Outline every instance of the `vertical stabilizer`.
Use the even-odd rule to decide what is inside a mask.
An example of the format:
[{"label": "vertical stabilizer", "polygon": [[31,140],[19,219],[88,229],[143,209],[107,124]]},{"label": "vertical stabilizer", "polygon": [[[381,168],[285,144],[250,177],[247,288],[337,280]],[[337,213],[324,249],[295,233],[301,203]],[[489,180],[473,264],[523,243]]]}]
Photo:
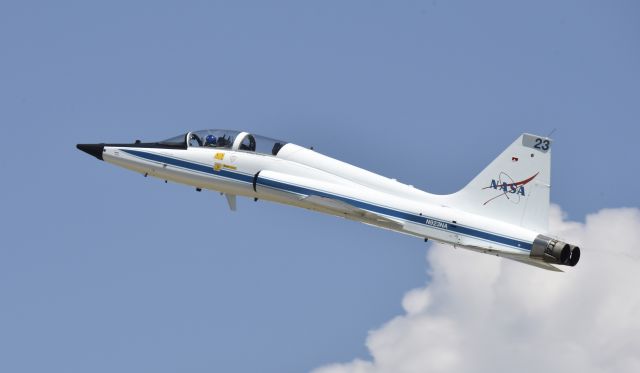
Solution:
[{"label": "vertical stabilizer", "polygon": [[523,134],[513,143],[463,189],[447,197],[448,202],[451,206],[476,214],[518,225],[535,231],[544,233],[548,231],[548,214],[550,197],[550,175],[551,139],[541,136]]}]

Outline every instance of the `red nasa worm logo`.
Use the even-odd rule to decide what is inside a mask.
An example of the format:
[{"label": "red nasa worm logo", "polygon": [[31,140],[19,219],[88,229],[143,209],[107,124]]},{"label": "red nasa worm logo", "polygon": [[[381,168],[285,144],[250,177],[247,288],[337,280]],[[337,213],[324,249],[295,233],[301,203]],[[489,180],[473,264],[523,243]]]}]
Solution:
[{"label": "red nasa worm logo", "polygon": [[539,173],[539,172],[528,178],[521,181],[514,182],[514,181],[509,175],[504,172],[500,172],[498,179],[492,179],[491,184],[487,187],[483,188],[483,190],[488,189],[492,189],[500,192],[501,193],[486,201],[483,205],[485,205],[499,197],[504,196],[513,203],[518,204],[522,197],[526,196],[525,185],[532,181]]}]

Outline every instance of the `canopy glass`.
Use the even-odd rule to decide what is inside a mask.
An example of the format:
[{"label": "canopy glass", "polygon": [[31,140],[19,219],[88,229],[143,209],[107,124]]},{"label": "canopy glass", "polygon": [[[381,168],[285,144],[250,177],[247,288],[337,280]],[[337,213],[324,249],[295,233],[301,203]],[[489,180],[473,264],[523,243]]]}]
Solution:
[{"label": "canopy glass", "polygon": [[278,152],[287,142],[245,132],[233,130],[210,129],[194,131],[159,142],[162,144],[169,145],[182,145],[187,148],[196,147],[225,149],[254,152],[263,154],[276,155]]}]

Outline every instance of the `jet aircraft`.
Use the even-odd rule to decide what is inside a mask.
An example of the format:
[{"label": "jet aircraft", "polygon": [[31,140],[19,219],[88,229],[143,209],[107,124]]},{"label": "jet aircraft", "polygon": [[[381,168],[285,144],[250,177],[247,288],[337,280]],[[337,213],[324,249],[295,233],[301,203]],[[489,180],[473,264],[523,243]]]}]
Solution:
[{"label": "jet aircraft", "polygon": [[236,210],[236,195],[300,207],[357,221],[370,225],[487,254],[506,258],[553,271],[562,271],[555,265],[576,266],[580,257],[580,249],[575,245],[566,243],[548,234],[548,217],[550,186],[550,164],[552,141],[548,137],[522,134],[465,187],[456,193],[445,195],[432,194],[286,141],[277,140],[250,133],[231,130],[210,129],[190,132],[159,142],[113,144],[78,144],[77,148],[106,162],[149,176],[193,186],[196,190],[209,189],[225,194],[230,210]]}]

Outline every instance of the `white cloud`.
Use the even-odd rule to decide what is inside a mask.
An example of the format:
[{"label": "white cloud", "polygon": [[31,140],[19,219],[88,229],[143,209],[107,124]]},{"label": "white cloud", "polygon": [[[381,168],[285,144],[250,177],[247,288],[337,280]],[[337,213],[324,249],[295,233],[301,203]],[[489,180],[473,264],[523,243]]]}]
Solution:
[{"label": "white cloud", "polygon": [[564,273],[555,273],[497,258],[435,244],[426,257],[433,277],[428,286],[408,291],[402,302],[406,314],[396,317],[368,335],[366,342],[373,361],[355,360],[349,363],[328,365],[317,369],[313,373],[509,372],[640,372],[640,208],[605,209],[588,216],[585,223],[565,221],[561,209],[553,205],[550,224],[555,234],[582,247],[580,264]]}]

